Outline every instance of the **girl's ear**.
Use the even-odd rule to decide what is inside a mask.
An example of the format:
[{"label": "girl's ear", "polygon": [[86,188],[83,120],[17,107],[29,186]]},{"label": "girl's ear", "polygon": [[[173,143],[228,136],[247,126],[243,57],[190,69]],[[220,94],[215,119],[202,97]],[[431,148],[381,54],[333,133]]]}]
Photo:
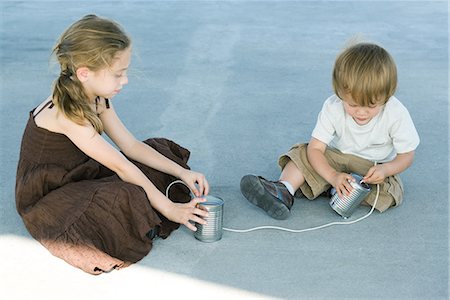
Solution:
[{"label": "girl's ear", "polygon": [[81,67],[76,70],[76,75],[79,81],[83,83],[87,81],[88,79],[89,74],[90,70],[86,67]]}]

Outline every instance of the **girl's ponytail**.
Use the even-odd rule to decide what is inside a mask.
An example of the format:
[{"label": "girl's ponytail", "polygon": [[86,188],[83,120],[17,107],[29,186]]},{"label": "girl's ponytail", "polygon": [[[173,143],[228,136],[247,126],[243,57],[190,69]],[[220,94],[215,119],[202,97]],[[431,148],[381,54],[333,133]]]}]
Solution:
[{"label": "girl's ponytail", "polygon": [[92,109],[87,100],[88,99],[80,82],[72,72],[68,69],[61,72],[58,78],[54,82],[52,98],[53,98],[53,103],[57,106],[60,111],[64,113],[66,117],[78,124],[82,125],[86,124],[86,120],[89,121],[97,132],[101,134],[103,131],[103,125],[96,113]]},{"label": "girl's ponytail", "polygon": [[129,38],[119,25],[113,21],[92,15],[87,15],[73,24],[62,34],[52,52],[60,65],[61,71],[59,76],[55,81],[53,87],[53,102],[64,115],[71,120],[79,124],[91,123],[97,132],[103,133],[103,125],[96,112],[92,108],[92,99],[89,99],[82,84],[78,79],[76,75],[76,70],[81,67],[85,67],[94,72],[111,66],[116,55],[130,46],[131,42]]}]

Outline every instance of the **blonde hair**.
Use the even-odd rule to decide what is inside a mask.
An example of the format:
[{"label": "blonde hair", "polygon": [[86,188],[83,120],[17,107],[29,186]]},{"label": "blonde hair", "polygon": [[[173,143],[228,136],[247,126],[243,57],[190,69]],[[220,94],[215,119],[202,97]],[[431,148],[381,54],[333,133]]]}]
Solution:
[{"label": "blonde hair", "polygon": [[114,58],[119,52],[124,50],[130,46],[131,41],[119,25],[113,21],[99,17],[95,15],[87,15],[70,26],[61,36],[54,47],[52,52],[60,65],[61,73],[54,83],[52,96],[53,102],[64,115],[73,121],[79,124],[85,124],[86,120],[90,122],[96,131],[100,133],[103,132],[103,125],[96,113],[91,107],[87,96],[81,83],[76,76],[77,69],[81,67],[86,67],[90,70],[95,71],[111,66]]},{"label": "blonde hair", "polygon": [[368,106],[380,104],[385,104],[395,92],[397,85],[397,71],[395,63],[390,54],[384,49],[376,44],[360,42],[347,48],[337,57],[333,71],[332,78],[333,88],[336,94],[342,99],[342,94],[350,94],[355,102],[359,105],[364,106]]}]

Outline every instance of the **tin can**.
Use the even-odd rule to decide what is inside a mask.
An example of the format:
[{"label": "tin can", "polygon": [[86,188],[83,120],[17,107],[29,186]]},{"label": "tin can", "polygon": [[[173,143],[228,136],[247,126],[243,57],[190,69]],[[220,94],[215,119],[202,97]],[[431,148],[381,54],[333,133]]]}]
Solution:
[{"label": "tin can", "polygon": [[205,197],[207,201],[202,203],[197,204],[200,208],[209,212],[208,217],[204,218],[207,222],[205,225],[197,223],[195,224],[198,230],[194,232],[195,238],[203,242],[214,242],[220,240],[222,237],[223,217],[223,213],[224,201],[220,198],[208,195]]},{"label": "tin can", "polygon": [[349,218],[355,210],[364,199],[369,193],[371,189],[367,183],[362,182],[362,176],[352,173],[351,175],[355,178],[356,182],[350,182],[353,188],[348,196],[344,195],[341,199],[334,188],[333,188],[331,192],[332,196],[329,203],[333,210],[335,211],[345,219]]}]

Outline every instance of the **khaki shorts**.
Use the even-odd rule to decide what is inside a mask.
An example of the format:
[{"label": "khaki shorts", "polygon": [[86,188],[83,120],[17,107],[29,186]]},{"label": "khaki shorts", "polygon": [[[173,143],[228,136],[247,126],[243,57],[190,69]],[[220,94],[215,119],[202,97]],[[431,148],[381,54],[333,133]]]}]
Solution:
[{"label": "khaki shorts", "polygon": [[[332,186],[320,176],[311,166],[307,158],[306,150],[307,144],[296,144],[286,153],[279,158],[279,164],[282,170],[290,160],[294,162],[305,178],[305,182],[300,188],[301,192],[310,200],[314,199],[329,189]],[[373,164],[371,161],[349,154],[345,154],[335,149],[327,148],[325,152],[325,156],[329,164],[338,172],[355,173],[364,176]],[[395,175],[386,178],[380,186],[380,192],[378,200],[375,207],[378,211],[382,212],[393,206],[399,206],[403,198],[403,185],[399,176]],[[373,206],[375,199],[377,190],[376,185],[371,185],[372,189],[367,197],[362,204]]]}]

